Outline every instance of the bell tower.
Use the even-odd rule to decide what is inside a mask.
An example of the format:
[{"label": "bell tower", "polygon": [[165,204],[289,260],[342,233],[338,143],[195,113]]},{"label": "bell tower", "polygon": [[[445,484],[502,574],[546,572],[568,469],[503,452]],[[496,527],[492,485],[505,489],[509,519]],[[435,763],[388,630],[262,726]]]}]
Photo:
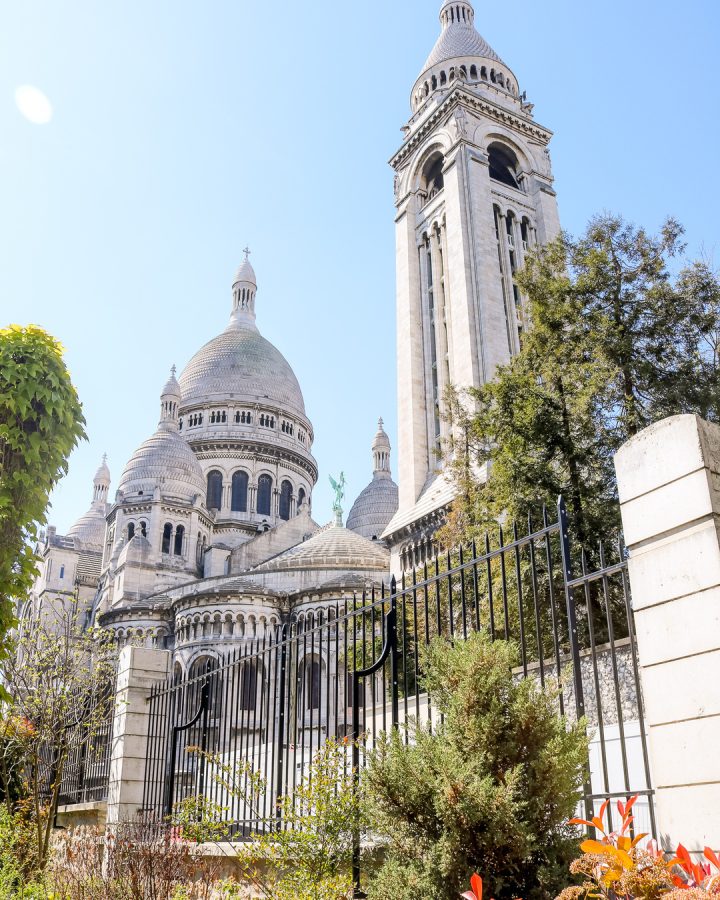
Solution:
[{"label": "bell tower", "polygon": [[528,248],[556,237],[560,228],[548,150],[552,133],[533,119],[533,106],[520,89],[516,76],[476,30],[474,8],[469,1],[444,2],[440,11],[440,35],[411,91],[411,117],[403,129],[404,141],[390,162],[395,172],[399,483],[399,509],[385,536],[404,522],[404,530],[433,504],[428,495],[437,479],[440,448],[450,429],[442,414],[445,389],[478,386],[492,378],[497,365],[507,362],[519,347],[526,318],[523,298],[513,280]]}]

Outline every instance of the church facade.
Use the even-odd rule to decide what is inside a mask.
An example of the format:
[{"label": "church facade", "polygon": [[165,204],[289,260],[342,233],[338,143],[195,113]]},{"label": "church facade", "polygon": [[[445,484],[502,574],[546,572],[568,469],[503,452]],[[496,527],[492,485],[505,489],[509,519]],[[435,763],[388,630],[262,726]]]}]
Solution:
[{"label": "church facade", "polygon": [[397,277],[399,486],[391,479],[391,446],[381,420],[371,446],[373,478],[357,498],[344,526],[340,515],[322,528],[312,517],[312,494],[319,472],[312,452],[314,433],[297,377],[281,352],[261,334],[256,323],[257,277],[246,255],[232,282],[229,323],[197,352],[178,376],[173,369],[161,393],[158,429],[132,454],[111,496],[109,468],[104,460],[94,479],[91,507],[63,537],[50,528],[40,548],[42,569],[24,613],[36,617],[52,606],[77,603],[84,622],[113,630],[120,644],[131,641],[172,650],[177,673],[188,673],[250,638],[262,638],[280,624],[387,585],[390,578],[433,554],[433,534],[453,496],[453,484],[439,469],[439,450],[450,434],[442,409],[446,388],[482,385],[517,350],[526,322],[523,299],[513,280],[529,247],[554,237],[560,228],[547,148],[552,134],[537,123],[512,71],[475,30],[473,6],[466,1],[442,4],[440,36],[411,92],[411,114],[402,145],[391,161],[395,174]]}]

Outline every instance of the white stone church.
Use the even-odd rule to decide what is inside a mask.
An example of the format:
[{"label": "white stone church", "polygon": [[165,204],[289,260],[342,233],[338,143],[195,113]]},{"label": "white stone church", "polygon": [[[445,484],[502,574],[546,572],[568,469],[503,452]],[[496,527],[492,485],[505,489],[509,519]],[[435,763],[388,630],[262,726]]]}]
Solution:
[{"label": "white stone church", "polygon": [[228,327],[198,350],[176,379],[174,370],[161,393],[159,427],[130,458],[112,495],[110,472],[105,460],[95,475],[91,507],[63,537],[50,527],[41,546],[42,570],[23,614],[30,616],[77,596],[84,621],[113,629],[120,643],[131,641],[173,650],[177,673],[188,671],[249,637],[261,637],[282,621],[388,584],[390,578],[432,556],[434,534],[453,496],[453,483],[440,469],[439,451],[450,432],[440,408],[446,387],[480,386],[518,349],[525,321],[524,299],[513,280],[529,247],[553,238],[560,230],[548,149],[551,132],[537,123],[512,71],[477,32],[470,2],[445,2],[440,10],[441,33],[411,92],[411,113],[400,148],[390,162],[395,171],[397,287],[398,487],[391,477],[390,444],[381,422],[372,444],[373,478],[357,498],[344,526],[340,515],[323,528],[312,518],[312,492],[319,474],[312,450],[314,435],[298,380],[283,354],[257,329],[256,300],[262,317],[262,296],[247,254],[234,277]]}]

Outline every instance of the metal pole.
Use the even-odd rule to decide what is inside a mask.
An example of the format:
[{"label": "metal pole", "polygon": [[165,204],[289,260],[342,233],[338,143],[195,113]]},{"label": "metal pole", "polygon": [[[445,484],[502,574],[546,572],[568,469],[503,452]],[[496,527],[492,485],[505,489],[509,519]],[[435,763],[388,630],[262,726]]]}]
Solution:
[{"label": "metal pole", "polygon": [[[393,726],[397,727],[399,714],[397,689],[398,685],[397,660],[396,606],[394,591],[390,601],[390,609],[384,619],[384,644],[380,655],[367,669],[352,671],[352,759],[354,786],[356,797],[359,791],[360,770],[360,750],[359,746],[360,730],[360,679],[369,677],[383,667],[389,657],[391,664],[393,699]],[[359,821],[356,820],[353,837],[353,853],[352,866],[353,896],[354,900],[359,900],[366,897],[360,886],[360,857],[361,847]],[[393,579],[392,586],[396,586]]]},{"label": "metal pole", "polygon": [[558,519],[560,527],[560,534],[564,587],[565,592],[569,639],[573,668],[573,680],[574,684],[576,712],[578,720],[585,716],[585,709],[579,646],[577,621],[574,601],[569,583],[573,580],[570,550],[568,517],[564,500],[561,495],[558,499]]},{"label": "metal pole", "polygon": [[280,637],[281,642],[280,653],[279,705],[278,725],[276,743],[276,828],[280,830],[282,817],[281,800],[283,793],[283,780],[285,729],[285,702],[286,680],[287,648],[287,627],[285,623],[281,626]]},{"label": "metal pole", "polygon": [[[575,697],[576,715],[578,721],[585,717],[585,707],[576,613],[570,584],[573,580],[569,536],[569,526],[566,505],[561,495],[558,499],[558,518],[560,529],[560,536],[564,585],[568,624],[568,630],[573,670],[573,678]],[[593,805],[590,797],[592,790],[589,758],[585,767],[584,804],[587,819],[591,819],[593,815]]]}]

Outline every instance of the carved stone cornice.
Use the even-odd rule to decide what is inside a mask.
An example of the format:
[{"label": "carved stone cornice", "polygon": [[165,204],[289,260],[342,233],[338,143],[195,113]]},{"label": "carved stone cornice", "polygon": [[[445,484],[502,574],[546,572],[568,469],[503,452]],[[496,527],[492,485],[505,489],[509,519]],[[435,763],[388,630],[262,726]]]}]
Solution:
[{"label": "carved stone cornice", "polygon": [[508,126],[545,145],[549,143],[553,133],[527,117],[520,115],[473,94],[461,87],[455,87],[435,111],[408,139],[390,160],[390,165],[397,170],[426,140],[431,134],[444,124],[443,120],[456,106],[463,104],[474,112]]},{"label": "carved stone cornice", "polygon": [[291,449],[280,446],[233,440],[200,440],[188,442],[199,459],[209,460],[218,459],[226,459],[230,453],[234,458],[263,463],[270,465],[281,461],[298,470],[311,475],[313,484],[317,482],[318,474],[318,468],[314,459]]}]

